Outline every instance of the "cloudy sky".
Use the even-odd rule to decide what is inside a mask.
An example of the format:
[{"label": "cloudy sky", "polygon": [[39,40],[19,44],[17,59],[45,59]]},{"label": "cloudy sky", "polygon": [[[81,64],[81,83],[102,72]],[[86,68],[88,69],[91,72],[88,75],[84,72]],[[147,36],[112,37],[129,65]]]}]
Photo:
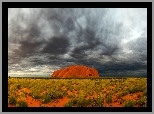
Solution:
[{"label": "cloudy sky", "polygon": [[129,8],[99,8],[89,9],[85,8],[80,9],[52,8],[47,9],[33,8],[28,9],[26,8],[16,9],[16,8],[8,9],[8,74],[18,74],[22,75],[25,74],[49,74],[58,69],[72,65],[77,64],[81,65],[85,65],[96,68],[100,75],[142,75],[147,73],[147,8],[133,8],[135,9]]}]

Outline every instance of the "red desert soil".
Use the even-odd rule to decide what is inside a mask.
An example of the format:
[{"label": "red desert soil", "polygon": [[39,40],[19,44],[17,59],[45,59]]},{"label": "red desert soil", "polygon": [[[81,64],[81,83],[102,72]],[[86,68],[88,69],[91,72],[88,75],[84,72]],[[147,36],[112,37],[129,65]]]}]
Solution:
[{"label": "red desert soil", "polygon": [[[105,94],[110,92],[111,91],[105,88],[103,89],[105,90],[102,90],[107,92],[103,94],[104,102],[103,106],[104,105],[106,107],[124,107],[124,104],[123,99],[127,100],[125,101],[134,100],[134,101],[138,100],[137,96],[139,95],[142,96],[143,94],[143,92],[138,92],[133,94],[129,94],[124,96],[120,98],[117,98],[117,97],[120,92],[117,93],[112,95],[112,103],[107,103],[106,100],[105,96],[107,95]],[[99,95],[95,92],[94,91],[94,95],[90,96],[87,96],[86,99],[98,98],[96,97]],[[133,106],[136,107],[140,107],[137,105]],[[114,86],[110,87],[112,88],[116,87]]]},{"label": "red desert soil", "polygon": [[[64,97],[60,99],[58,99],[55,101],[53,101],[49,103],[42,104],[41,99],[33,99],[31,96],[27,96],[25,101],[28,103],[28,107],[41,107],[39,106],[47,107],[63,107],[69,100],[69,98],[68,97]],[[15,105],[7,105],[10,107],[15,107]]]},{"label": "red desert soil", "polygon": [[31,96],[27,96],[26,99],[27,104],[28,102],[28,107],[39,107],[41,104],[41,100],[37,99],[37,100],[32,98]]},{"label": "red desert soil", "polygon": [[9,88],[12,89],[13,85],[12,83]]},{"label": "red desert soil", "polygon": [[64,68],[61,69],[53,72],[54,73],[50,76],[54,78],[54,77],[63,78],[74,78],[72,77],[78,78],[83,77],[81,78],[86,77],[84,78],[91,77],[99,77],[98,71],[94,68],[90,68],[86,66],[76,65],[72,65],[74,66],[71,66]]},{"label": "red desert soil", "polygon": [[45,104],[42,104],[43,107],[64,107],[64,106],[69,100],[69,98],[68,97],[64,97],[60,99],[57,99],[56,101]]},{"label": "red desert soil", "polygon": [[[117,107],[124,107],[124,103],[123,100],[125,99],[127,101],[131,100],[134,101],[138,100],[137,96],[140,95],[144,94],[142,93],[144,92],[136,92],[138,93],[130,94],[126,95],[118,99],[117,96],[119,94],[116,94],[112,96],[113,102],[111,103],[110,104],[105,102],[104,105],[104,106]],[[137,105],[133,106],[136,107],[140,107]]]},{"label": "red desert soil", "polygon": [[67,90],[65,86],[64,85],[61,89],[64,91],[66,91]]},{"label": "red desert soil", "polygon": [[23,88],[16,91],[17,96],[18,95],[21,95],[23,92],[28,93],[30,93],[30,90],[27,88]]},{"label": "red desert soil", "polygon": [[94,94],[92,95],[87,96],[86,99],[88,99],[97,98],[98,94],[94,91]]},{"label": "red desert soil", "polygon": [[121,97],[124,99],[131,100],[137,100],[138,99],[137,96],[140,95],[142,96],[143,93],[142,92],[138,92],[134,94],[129,94],[125,96]]},{"label": "red desert soil", "polygon": [[78,92],[76,91],[71,92],[69,89],[68,92],[67,90],[68,95],[73,95],[73,94],[77,97],[78,96]]},{"label": "red desert soil", "polygon": [[30,89],[26,88],[22,88],[21,90],[27,93],[30,93]]},{"label": "red desert soil", "polygon": [[[62,107],[71,99],[67,97],[60,98],[62,99],[58,99],[55,101],[53,101],[49,103],[43,104],[41,103],[41,99],[34,99],[30,96],[27,96],[25,99],[25,101],[28,103],[28,107],[41,107],[39,106],[48,107]],[[121,100],[125,99],[126,101],[131,100],[138,100],[137,96],[140,95],[144,94],[142,93],[144,92],[136,92],[138,93],[130,94],[126,95],[120,98],[117,98],[118,93],[114,94],[112,97],[113,100],[112,103],[107,103],[105,98],[105,94],[103,95],[104,97],[104,104],[102,104],[106,107],[124,107],[124,102]],[[72,91],[68,90],[67,92],[69,95],[73,95],[73,93],[76,97],[78,96],[77,91],[70,92]],[[99,95],[95,92],[94,91],[94,95],[90,96],[86,96],[88,97],[85,99],[90,99],[95,98]],[[21,89],[27,91],[27,93],[31,91],[30,90],[26,88]],[[15,105],[10,105],[10,104],[7,106],[11,107],[15,107]],[[140,107],[137,105],[135,105],[135,107]]]},{"label": "red desert soil", "polygon": [[[63,107],[69,100],[69,98],[68,97],[64,97],[60,99],[58,99],[55,101],[49,102],[51,103],[42,104],[41,100],[42,101],[41,99],[33,99],[32,96],[28,96],[24,98],[24,97],[17,98],[17,101],[23,99],[21,100],[25,100],[28,104],[28,107],[38,107],[42,106],[45,107],[43,106],[48,107],[55,107],[53,106],[58,107]],[[30,93],[30,90],[27,88],[23,88],[19,90],[15,93],[18,95],[21,95],[22,93],[23,92]],[[11,107],[15,107],[15,105],[10,105],[10,104],[7,106]],[[47,92],[48,91],[45,91],[40,94],[43,94]]]}]

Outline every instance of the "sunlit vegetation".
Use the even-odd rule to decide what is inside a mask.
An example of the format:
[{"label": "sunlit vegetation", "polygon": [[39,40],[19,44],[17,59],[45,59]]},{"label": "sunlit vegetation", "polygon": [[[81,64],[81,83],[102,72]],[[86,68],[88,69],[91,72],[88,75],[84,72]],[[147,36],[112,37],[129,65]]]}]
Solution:
[{"label": "sunlit vegetation", "polygon": [[126,107],[134,107],[134,101],[130,100],[128,101],[126,101],[124,105]]},{"label": "sunlit vegetation", "polygon": [[9,104],[13,105],[17,104],[15,103],[17,102],[15,97],[14,96],[10,96],[12,97],[9,97]]},{"label": "sunlit vegetation", "polygon": [[145,96],[141,96],[143,97],[139,97],[141,98],[137,101],[140,106],[146,107],[147,105],[147,97]]},{"label": "sunlit vegetation", "polygon": [[106,102],[108,103],[112,103],[112,95],[111,94],[107,94],[106,97]]},{"label": "sunlit vegetation", "polygon": [[17,102],[16,107],[28,107],[28,106],[27,102],[26,102],[22,100],[21,100]]},{"label": "sunlit vegetation", "polygon": [[53,107],[59,106],[66,107],[111,107],[109,106],[116,107],[146,107],[147,105],[147,82],[146,78],[130,78],[118,79],[114,78],[108,79],[30,79],[22,78],[24,79],[18,78],[8,78],[8,105],[10,106],[23,107],[31,107],[35,106],[42,107],[48,106]]}]

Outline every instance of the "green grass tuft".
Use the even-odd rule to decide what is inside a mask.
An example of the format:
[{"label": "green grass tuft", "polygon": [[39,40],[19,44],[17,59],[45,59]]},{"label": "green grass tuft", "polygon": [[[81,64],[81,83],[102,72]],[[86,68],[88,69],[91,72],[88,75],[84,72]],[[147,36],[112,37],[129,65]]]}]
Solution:
[{"label": "green grass tuft", "polygon": [[134,107],[134,101],[128,100],[130,101],[125,101],[124,107]]},{"label": "green grass tuft", "polygon": [[9,99],[9,104],[14,105],[17,103],[16,98],[14,96],[10,96]]},{"label": "green grass tuft", "polygon": [[21,100],[17,102],[16,107],[28,107],[28,106],[27,102],[26,102],[22,100]]}]

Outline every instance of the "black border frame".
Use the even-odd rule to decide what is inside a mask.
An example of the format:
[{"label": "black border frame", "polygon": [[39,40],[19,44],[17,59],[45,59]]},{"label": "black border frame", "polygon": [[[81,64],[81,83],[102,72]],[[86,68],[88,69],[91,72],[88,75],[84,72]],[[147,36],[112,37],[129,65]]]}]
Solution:
[{"label": "black border frame", "polygon": [[[2,77],[2,112],[152,112],[152,2],[88,2],[90,3],[84,2],[69,2],[71,3],[63,2],[2,2],[2,39],[3,37],[2,44],[2,59],[3,57],[2,66],[3,70]],[[22,107],[23,108],[17,107],[8,107],[8,71],[8,61],[6,57],[8,57],[8,8],[42,8],[43,5],[43,8],[65,8],[63,7],[70,8],[85,8],[85,6],[88,8],[147,8],[147,59],[147,107],[132,107],[128,108],[124,107],[100,107],[102,108],[96,107],[82,107],[78,107],[70,108],[72,107],[67,108],[67,107],[62,108],[58,107],[30,107],[26,108]],[[87,4],[85,5],[82,4]]]}]

